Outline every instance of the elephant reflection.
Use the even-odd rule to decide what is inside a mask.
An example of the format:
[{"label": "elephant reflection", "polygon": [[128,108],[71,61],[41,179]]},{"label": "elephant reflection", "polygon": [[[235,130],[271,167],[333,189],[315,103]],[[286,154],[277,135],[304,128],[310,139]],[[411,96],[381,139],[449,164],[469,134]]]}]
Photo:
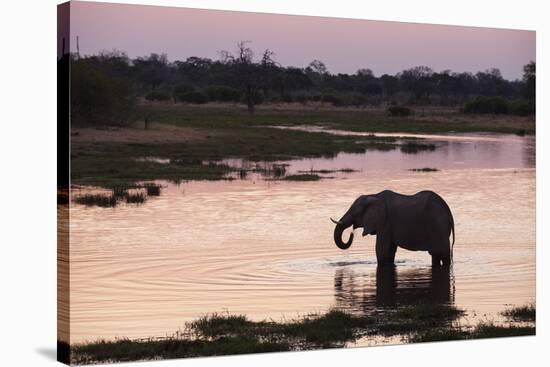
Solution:
[{"label": "elephant reflection", "polygon": [[348,267],[341,267],[335,270],[334,284],[336,307],[354,312],[364,313],[378,309],[383,308],[423,303],[440,304],[454,303],[454,280],[451,269],[447,266],[426,268],[408,269],[397,272],[395,265],[378,266],[376,272],[376,281],[374,285],[369,274],[361,274]]}]

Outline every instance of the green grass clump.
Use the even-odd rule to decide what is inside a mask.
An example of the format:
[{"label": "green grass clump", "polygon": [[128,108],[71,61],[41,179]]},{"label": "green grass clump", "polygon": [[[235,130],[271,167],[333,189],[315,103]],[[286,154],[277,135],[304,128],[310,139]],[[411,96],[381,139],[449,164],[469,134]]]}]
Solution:
[{"label": "green grass clump", "polygon": [[502,316],[503,315],[514,320],[523,321],[535,321],[536,317],[536,307],[534,303],[526,305],[523,306],[510,308],[502,312]]},{"label": "green grass clump", "polygon": [[336,310],[332,310],[322,316],[316,315],[306,317],[298,322],[286,324],[281,326],[282,333],[288,336],[302,338],[307,343],[312,343],[325,346],[335,346],[346,341],[354,339],[355,331],[360,328],[370,327],[373,323],[372,318],[364,316],[357,316]]},{"label": "green grass clump", "polygon": [[316,174],[297,174],[295,175],[289,175],[284,177],[283,179],[289,181],[317,181],[324,178]]},{"label": "green grass clump", "polygon": [[146,198],[144,193],[140,192],[135,192],[137,193],[128,193],[126,196],[126,202],[130,204],[131,203],[137,204],[141,204],[145,202]]},{"label": "green grass clump", "polygon": [[146,183],[143,185],[146,190],[148,196],[160,196],[161,188],[161,186],[153,183]]},{"label": "green grass clump", "polygon": [[85,195],[80,195],[74,198],[74,201],[79,204],[82,204],[88,206],[111,207],[115,207],[117,204],[117,199],[113,195],[99,194],[83,194]]},{"label": "green grass clump", "polygon": [[273,352],[290,350],[290,346],[283,342],[260,341],[255,338],[237,337],[222,337],[215,340],[197,340],[173,339],[142,341],[134,341],[126,339],[111,341],[101,341],[85,345],[79,345],[71,347],[71,356],[72,364],[91,364],[99,362],[120,362],[156,359],[160,358],[165,359],[188,357],[211,356]]},{"label": "green grass clump", "polygon": [[310,169],[312,170],[306,170],[298,171],[298,173],[318,174],[325,174],[342,172],[343,173],[351,173],[356,172],[358,171],[350,168],[344,168],[342,169],[326,169],[316,170]]},{"label": "green grass clump", "polygon": [[204,316],[188,324],[188,326],[200,336],[207,337],[213,337],[223,335],[235,335],[247,332],[247,329],[256,326],[256,323],[250,321],[243,315],[226,315],[214,313],[214,314],[208,316]]},{"label": "green grass clump", "polygon": [[417,168],[409,169],[409,171],[416,172],[436,172],[440,170],[436,168],[425,167],[423,168]]},{"label": "green grass clump", "polygon": [[437,148],[435,144],[427,143],[421,143],[414,141],[408,141],[400,146],[401,153],[402,152],[406,154],[415,154],[424,151],[433,151]]},{"label": "green grass clump", "polygon": [[455,340],[478,339],[489,338],[506,337],[519,336],[536,335],[536,328],[533,326],[517,326],[513,325],[503,326],[498,326],[491,323],[481,322],[471,330],[453,327],[445,328],[436,328],[428,330],[424,332],[412,335],[409,339],[410,342],[427,342],[440,341]]}]

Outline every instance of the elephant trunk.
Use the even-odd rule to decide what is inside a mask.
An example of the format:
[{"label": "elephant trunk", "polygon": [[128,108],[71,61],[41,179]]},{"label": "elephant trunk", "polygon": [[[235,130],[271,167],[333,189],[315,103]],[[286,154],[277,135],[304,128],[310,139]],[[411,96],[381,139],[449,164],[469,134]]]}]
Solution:
[{"label": "elephant trunk", "polygon": [[354,235],[352,231],[347,242],[343,242],[342,237],[343,232],[348,226],[344,226],[346,225],[340,223],[338,224],[337,224],[334,230],[334,239],[335,243],[340,249],[344,250],[348,249],[351,245],[352,244]]}]

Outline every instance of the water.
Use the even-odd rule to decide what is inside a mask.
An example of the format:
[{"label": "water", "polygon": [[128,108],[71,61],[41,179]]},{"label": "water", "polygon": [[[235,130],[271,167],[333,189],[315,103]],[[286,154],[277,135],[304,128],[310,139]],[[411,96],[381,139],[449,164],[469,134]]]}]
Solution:
[{"label": "water", "polygon": [[[241,181],[190,182],[179,185],[161,182],[165,186],[160,197],[151,197],[141,206],[121,204],[115,208],[102,208],[73,205],[70,210],[71,302],[71,343],[119,337],[135,338],[170,335],[193,319],[211,312],[242,313],[255,320],[292,318],[334,307],[357,313],[380,312],[387,308],[420,302],[455,304],[468,311],[468,320],[498,319],[500,311],[510,305],[521,305],[535,300],[535,138],[507,135],[477,135],[436,136],[436,151],[407,154],[395,150],[387,152],[370,151],[365,154],[340,154],[332,159],[304,159],[285,162],[288,175],[303,170],[352,168],[358,172],[321,174],[334,178],[313,182],[271,181],[253,175]],[[360,238],[359,232],[349,251],[339,250],[332,241],[333,226],[328,217],[340,217],[358,195],[378,192],[386,188],[409,195],[425,189],[437,191],[450,204],[456,223],[456,240],[453,269],[449,272],[432,270],[429,254],[398,249],[395,270],[377,270],[373,237]],[[421,173],[408,170],[423,167],[439,168],[439,172]],[[228,160],[233,165],[250,167],[251,163],[240,160]]]}]

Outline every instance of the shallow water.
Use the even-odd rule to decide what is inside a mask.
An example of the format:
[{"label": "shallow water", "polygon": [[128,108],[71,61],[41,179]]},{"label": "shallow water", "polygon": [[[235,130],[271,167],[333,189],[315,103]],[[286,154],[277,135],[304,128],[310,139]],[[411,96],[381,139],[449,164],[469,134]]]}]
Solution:
[{"label": "shallow water", "polygon": [[[455,304],[468,310],[468,320],[499,318],[499,312],[509,305],[521,305],[535,300],[535,138],[506,135],[477,135],[436,136],[439,148],[434,151],[408,155],[399,151],[369,151],[364,154],[340,154],[331,159],[302,159],[287,162],[287,174],[303,170],[353,168],[358,172],[324,174],[334,178],[313,182],[272,181],[251,175],[245,180],[185,183],[180,185],[164,182],[161,197],[151,197],[142,205],[121,204],[113,209],[71,205],[71,228],[71,342],[119,337],[135,338],[170,335],[196,317],[213,312],[243,313],[256,320],[267,318],[281,320],[334,307],[354,312],[376,312],[399,305],[427,302]],[[449,272],[433,270],[428,253],[397,250],[395,269],[377,269],[372,236],[361,238],[358,232],[353,246],[347,251],[339,250],[332,241],[333,226],[328,217],[340,217],[358,195],[378,192],[385,189],[411,194],[423,190],[435,190],[448,202],[454,215],[457,230],[453,269]],[[421,173],[407,170],[422,167],[439,168],[439,172]],[[232,165],[251,167],[251,163],[230,159]]]}]

